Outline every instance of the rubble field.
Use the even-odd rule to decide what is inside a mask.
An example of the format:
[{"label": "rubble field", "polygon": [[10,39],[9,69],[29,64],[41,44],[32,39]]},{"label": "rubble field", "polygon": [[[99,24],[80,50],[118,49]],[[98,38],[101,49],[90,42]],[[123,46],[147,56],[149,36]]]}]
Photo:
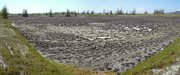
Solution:
[{"label": "rubble field", "polygon": [[112,71],[120,73],[130,68],[149,57],[156,53],[161,51],[162,49],[168,45],[178,36],[179,32],[180,17],[174,17],[142,16],[89,16],[67,17],[30,17],[24,18],[26,17],[11,16],[10,18],[12,25],[16,27],[20,32],[32,45],[36,47],[41,54],[46,57],[54,60],[58,60],[61,63],[72,64],[78,67],[86,68],[91,70],[104,71]]}]

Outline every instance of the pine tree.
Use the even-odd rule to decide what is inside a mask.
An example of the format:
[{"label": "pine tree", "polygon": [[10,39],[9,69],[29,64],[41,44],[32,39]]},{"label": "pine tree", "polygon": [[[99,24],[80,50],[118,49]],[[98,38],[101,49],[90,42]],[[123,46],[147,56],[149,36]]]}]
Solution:
[{"label": "pine tree", "polygon": [[164,9],[156,10],[158,9],[154,10],[154,14],[164,14]]},{"label": "pine tree", "polygon": [[117,9],[116,14],[119,15],[123,15],[124,13],[121,7],[121,10]]},{"label": "pine tree", "polygon": [[111,15],[113,15],[113,13],[111,9],[109,13]]},{"label": "pine tree", "polygon": [[90,15],[90,12],[88,10],[86,14],[89,15]]},{"label": "pine tree", "polygon": [[75,11],[74,14],[76,16],[79,14]]},{"label": "pine tree", "polygon": [[94,15],[94,11],[91,11],[91,15]]},{"label": "pine tree", "polygon": [[28,17],[28,13],[26,9],[23,9],[22,17]]},{"label": "pine tree", "polygon": [[146,11],[143,13],[147,15],[149,13]]},{"label": "pine tree", "polygon": [[125,14],[126,15],[128,15],[129,14],[127,10]]},{"label": "pine tree", "polygon": [[82,11],[81,14],[85,15],[86,14],[85,11]]},{"label": "pine tree", "polygon": [[66,17],[70,17],[70,13],[69,9],[67,9],[66,16]]},{"label": "pine tree", "polygon": [[136,9],[133,9],[132,14],[132,15],[136,15]]},{"label": "pine tree", "polygon": [[103,13],[103,15],[106,15],[106,10],[104,8]]},{"label": "pine tree", "polygon": [[2,10],[2,18],[4,19],[8,19],[8,15],[7,8],[5,5]]},{"label": "pine tree", "polygon": [[49,17],[53,17],[52,9],[50,9],[49,16]]}]

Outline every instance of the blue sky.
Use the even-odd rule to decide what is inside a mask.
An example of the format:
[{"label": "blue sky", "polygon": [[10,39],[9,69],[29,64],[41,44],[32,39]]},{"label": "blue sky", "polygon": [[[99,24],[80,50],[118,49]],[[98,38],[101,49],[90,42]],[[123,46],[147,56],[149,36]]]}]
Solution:
[{"label": "blue sky", "polygon": [[173,11],[180,10],[180,0],[0,0],[0,10],[5,4],[7,6],[10,13],[21,13],[23,9],[27,9],[28,11],[28,12],[32,13],[49,12],[50,8],[51,9],[55,12],[56,11],[66,11],[66,9],[69,9],[75,11],[82,11],[93,10],[97,12],[103,11],[104,9],[108,10],[112,10],[114,11],[121,8],[125,11],[131,11],[135,8],[139,13],[143,12],[146,10],[149,12],[153,12],[154,9],[165,9],[165,12],[169,12]]}]

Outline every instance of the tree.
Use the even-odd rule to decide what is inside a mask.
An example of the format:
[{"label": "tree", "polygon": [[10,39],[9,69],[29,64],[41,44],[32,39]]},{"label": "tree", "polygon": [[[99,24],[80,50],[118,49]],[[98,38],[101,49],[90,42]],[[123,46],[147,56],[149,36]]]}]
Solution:
[{"label": "tree", "polygon": [[124,13],[122,9],[122,7],[120,11],[118,8],[116,12],[117,14],[118,15],[123,15]]},{"label": "tree", "polygon": [[126,15],[128,15],[129,14],[127,10],[125,14]]},{"label": "tree", "polygon": [[74,10],[74,15],[77,16],[79,14],[75,11]]},{"label": "tree", "polygon": [[66,16],[66,17],[70,17],[70,13],[69,9],[67,9]]},{"label": "tree", "polygon": [[45,16],[48,16],[48,13],[45,13]]},{"label": "tree", "polygon": [[88,10],[86,14],[89,15],[90,13]]},{"label": "tree", "polygon": [[164,14],[164,9],[156,10],[158,9],[154,10],[154,14]]},{"label": "tree", "polygon": [[113,13],[111,9],[109,13],[111,15],[113,15]]},{"label": "tree", "polygon": [[82,11],[81,14],[85,15],[86,14],[85,11]]},{"label": "tree", "polygon": [[146,11],[143,13],[146,15],[149,13]]},{"label": "tree", "polygon": [[132,15],[136,15],[136,9],[133,9],[132,14]]},{"label": "tree", "polygon": [[104,8],[103,12],[104,16],[106,14],[106,10]]},{"label": "tree", "polygon": [[94,15],[95,12],[93,11],[91,11],[91,15]]},{"label": "tree", "polygon": [[5,5],[2,10],[2,18],[4,19],[8,19],[8,14],[7,7]]},{"label": "tree", "polygon": [[52,9],[50,9],[49,16],[49,17],[53,17]]},{"label": "tree", "polygon": [[27,9],[23,9],[22,17],[28,17],[28,14]]}]

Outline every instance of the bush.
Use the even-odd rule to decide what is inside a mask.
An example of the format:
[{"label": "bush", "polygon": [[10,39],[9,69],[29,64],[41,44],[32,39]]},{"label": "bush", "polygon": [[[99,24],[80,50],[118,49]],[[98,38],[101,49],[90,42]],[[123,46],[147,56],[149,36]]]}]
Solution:
[{"label": "bush", "polygon": [[23,9],[22,17],[28,17],[28,13],[26,9]]},{"label": "bush", "polygon": [[4,19],[8,19],[8,14],[6,6],[4,6],[2,10],[2,18]]}]

